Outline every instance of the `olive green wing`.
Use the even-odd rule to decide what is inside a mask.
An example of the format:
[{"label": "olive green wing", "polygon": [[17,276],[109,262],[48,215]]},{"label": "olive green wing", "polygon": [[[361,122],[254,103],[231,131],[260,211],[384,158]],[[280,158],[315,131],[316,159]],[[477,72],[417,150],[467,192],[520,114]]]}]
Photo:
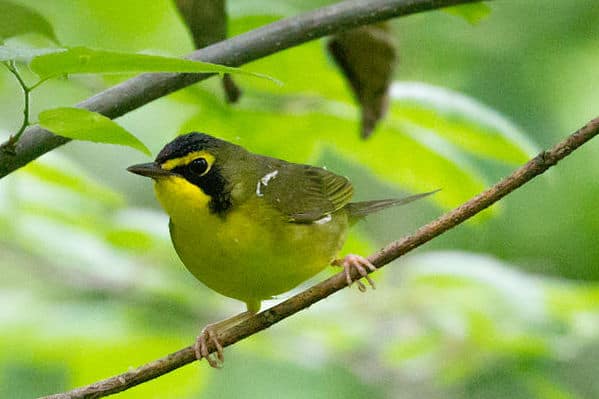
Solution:
[{"label": "olive green wing", "polygon": [[321,168],[306,165],[294,164],[281,161],[276,163],[270,163],[268,172],[259,179],[256,194],[263,197],[272,206],[281,212],[289,221],[297,223],[312,223],[344,207],[350,200],[353,194],[353,188],[348,179]]}]

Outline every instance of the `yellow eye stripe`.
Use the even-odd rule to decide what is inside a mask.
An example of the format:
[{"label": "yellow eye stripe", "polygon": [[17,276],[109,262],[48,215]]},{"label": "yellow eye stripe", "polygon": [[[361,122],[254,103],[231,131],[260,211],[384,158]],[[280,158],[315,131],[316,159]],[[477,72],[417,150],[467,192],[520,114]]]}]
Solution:
[{"label": "yellow eye stripe", "polygon": [[207,161],[208,165],[207,173],[213,165],[215,158],[213,155],[206,151],[202,150],[203,151],[198,151],[192,152],[182,157],[168,160],[161,164],[161,168],[165,170],[171,170],[175,168],[180,166],[184,166],[188,164],[194,160],[201,157]]}]

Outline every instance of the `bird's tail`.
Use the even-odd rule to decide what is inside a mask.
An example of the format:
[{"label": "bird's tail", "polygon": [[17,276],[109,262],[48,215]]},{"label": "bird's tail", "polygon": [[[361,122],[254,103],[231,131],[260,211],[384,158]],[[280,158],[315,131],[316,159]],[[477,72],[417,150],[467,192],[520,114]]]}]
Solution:
[{"label": "bird's tail", "polygon": [[387,208],[393,206],[403,205],[438,192],[440,189],[432,191],[418,194],[402,198],[394,199],[388,199],[368,201],[356,202],[347,204],[345,207],[349,213],[351,219],[359,219],[367,215]]}]

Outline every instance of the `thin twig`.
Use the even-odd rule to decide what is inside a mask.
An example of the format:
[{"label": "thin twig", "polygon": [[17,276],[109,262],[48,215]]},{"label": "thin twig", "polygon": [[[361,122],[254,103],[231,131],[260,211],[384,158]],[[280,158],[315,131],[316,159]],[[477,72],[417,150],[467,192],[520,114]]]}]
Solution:
[{"label": "thin twig", "polygon": [[[297,16],[281,20],[191,53],[187,58],[189,59],[232,66],[239,66],[297,45],[348,29],[393,18],[460,4],[471,3],[478,0],[347,0]],[[161,73],[163,74],[143,74],[104,91],[78,104],[76,106],[100,113],[112,119],[123,115],[156,99],[212,76],[208,74],[188,74]],[[71,140],[56,135],[37,126],[31,126],[24,133],[15,149],[14,155],[0,153],[0,179],[10,173],[47,152]]]},{"label": "thin twig", "polygon": [[[495,185],[467,202],[417,230],[414,234],[394,242],[367,258],[375,265],[380,268],[415,248],[427,242],[461,223],[485,209],[519,187],[541,174],[599,133],[599,118],[596,118],[549,150],[541,153]],[[229,346],[274,324],[312,305],[347,286],[345,275],[341,272],[269,309],[264,311],[225,331],[218,338],[223,346]],[[48,396],[41,399],[60,399],[97,398],[120,392],[147,381],[153,379],[192,362],[196,359],[192,345],[172,354],[139,367],[134,370],[64,393]],[[353,279],[360,277],[354,269]],[[210,344],[209,350],[214,352],[214,347]]]},{"label": "thin twig", "polygon": [[12,156],[16,156],[15,146],[21,136],[25,130],[30,124],[29,116],[30,108],[30,93],[33,88],[29,88],[19,73],[17,68],[14,62],[5,62],[4,64],[9,71],[14,75],[23,92],[24,100],[23,118],[22,123],[18,131],[13,135],[11,135],[7,142],[0,145],[0,153],[5,152]]}]

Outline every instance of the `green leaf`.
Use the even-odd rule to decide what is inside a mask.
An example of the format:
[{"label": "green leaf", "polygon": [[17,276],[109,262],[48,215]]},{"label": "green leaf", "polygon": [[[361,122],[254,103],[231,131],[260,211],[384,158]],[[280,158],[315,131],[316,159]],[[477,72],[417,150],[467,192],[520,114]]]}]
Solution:
[{"label": "green leaf", "polygon": [[57,42],[57,40],[52,26],[44,17],[35,11],[27,7],[10,2],[0,0],[0,40],[28,33],[37,33],[47,37]]},{"label": "green leaf", "polygon": [[0,45],[0,62],[9,61],[13,60],[16,61],[28,62],[34,57],[55,52],[64,51],[63,49],[59,48],[38,48],[20,47],[16,47],[4,45]]},{"label": "green leaf", "polygon": [[491,10],[489,6],[482,2],[467,4],[445,8],[442,10],[450,14],[464,18],[468,22],[473,25],[476,25],[490,14]]},{"label": "green leaf", "polygon": [[100,114],[83,109],[75,108],[63,107],[44,111],[39,114],[39,125],[59,135],[73,139],[128,146],[144,153],[150,155],[149,149],[139,140],[132,134],[110,119]]},{"label": "green leaf", "polygon": [[42,55],[34,58],[29,66],[43,80],[66,74],[91,73],[123,73],[156,72],[203,73],[220,73],[243,74],[268,79],[277,82],[275,79],[262,74],[245,71],[241,69],[208,63],[184,59],[175,57],[97,50],[84,47],[74,47],[55,53]]},{"label": "green leaf", "polygon": [[[419,140],[424,139],[431,133],[459,148],[475,155],[514,164],[525,162],[538,150],[516,126],[494,110],[458,92],[421,83],[406,82],[393,84],[391,92],[392,101],[389,118],[389,123],[397,126]],[[441,145],[446,149],[447,145]]]}]

